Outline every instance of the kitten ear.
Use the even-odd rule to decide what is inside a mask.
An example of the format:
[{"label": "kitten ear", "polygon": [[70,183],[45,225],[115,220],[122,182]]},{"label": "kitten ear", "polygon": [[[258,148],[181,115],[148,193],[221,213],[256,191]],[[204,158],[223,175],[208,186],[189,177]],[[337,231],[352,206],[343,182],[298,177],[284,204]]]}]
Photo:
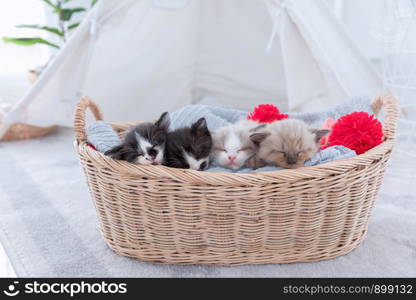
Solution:
[{"label": "kitten ear", "polygon": [[264,128],[266,127],[266,124],[261,124],[249,130],[250,132],[254,132]]},{"label": "kitten ear", "polygon": [[315,142],[317,142],[318,143],[321,139],[323,137],[329,133],[330,133],[330,130],[326,129],[310,129],[310,132],[315,135]]},{"label": "kitten ear", "polygon": [[209,132],[205,118],[200,118],[198,121],[193,124],[192,123],[191,130],[193,132],[201,131],[205,132]]},{"label": "kitten ear", "polygon": [[250,138],[253,143],[257,145],[258,145],[266,139],[270,134],[269,132],[258,132],[250,135]]},{"label": "kitten ear", "polygon": [[164,112],[156,122],[155,121],[155,126],[160,129],[168,130],[170,126],[170,117],[168,112]]}]

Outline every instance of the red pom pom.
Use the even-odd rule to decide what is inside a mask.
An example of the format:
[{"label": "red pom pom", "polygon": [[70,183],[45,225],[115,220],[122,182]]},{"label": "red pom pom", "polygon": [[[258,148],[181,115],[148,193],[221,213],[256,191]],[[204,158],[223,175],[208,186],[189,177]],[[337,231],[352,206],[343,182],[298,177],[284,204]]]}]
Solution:
[{"label": "red pom pom", "polygon": [[368,150],[382,143],[383,139],[382,125],[374,116],[364,112],[355,112],[350,114],[349,114],[342,117],[333,125],[332,130],[329,136],[327,146],[324,148],[337,145],[341,145],[353,150],[358,154],[364,153]]},{"label": "red pom pom", "polygon": [[280,113],[279,109],[275,106],[271,104],[260,104],[254,108],[254,111],[250,114],[248,115],[247,119],[261,123],[270,123],[277,120],[287,119],[289,115]]},{"label": "red pom pom", "polygon": [[96,147],[93,145],[88,143],[87,145],[94,150],[98,151],[97,150]]}]

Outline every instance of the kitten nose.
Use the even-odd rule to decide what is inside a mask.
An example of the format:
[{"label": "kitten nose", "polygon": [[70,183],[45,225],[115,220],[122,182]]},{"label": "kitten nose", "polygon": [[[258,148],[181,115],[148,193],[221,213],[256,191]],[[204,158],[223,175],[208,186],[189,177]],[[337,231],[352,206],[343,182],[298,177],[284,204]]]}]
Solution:
[{"label": "kitten nose", "polygon": [[228,158],[232,163],[236,158],[236,156],[228,156]]},{"label": "kitten nose", "polygon": [[204,170],[207,165],[207,164],[208,163],[205,162],[201,163],[198,170],[200,171]]},{"label": "kitten nose", "polygon": [[296,159],[292,157],[288,157],[286,161],[288,163],[286,164],[293,165],[297,163],[297,160]]}]

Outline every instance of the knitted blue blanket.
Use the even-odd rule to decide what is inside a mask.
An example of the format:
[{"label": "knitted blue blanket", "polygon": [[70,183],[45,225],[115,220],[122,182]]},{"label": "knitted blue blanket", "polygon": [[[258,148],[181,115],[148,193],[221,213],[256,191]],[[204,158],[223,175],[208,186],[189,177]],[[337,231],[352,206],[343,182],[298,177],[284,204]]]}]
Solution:
[{"label": "knitted blue blanket", "polygon": [[[207,121],[209,130],[214,131],[219,128],[236,122],[247,117],[249,112],[237,109],[204,105],[188,105],[170,114],[172,126],[172,129],[176,129],[185,126],[189,126],[203,116]],[[357,111],[364,111],[373,114],[370,98],[364,97],[355,97],[341,104],[335,106],[323,112],[303,113],[288,113],[290,118],[294,118],[303,120],[308,124],[315,127],[320,128],[324,121],[329,118],[336,119],[344,115]]]}]

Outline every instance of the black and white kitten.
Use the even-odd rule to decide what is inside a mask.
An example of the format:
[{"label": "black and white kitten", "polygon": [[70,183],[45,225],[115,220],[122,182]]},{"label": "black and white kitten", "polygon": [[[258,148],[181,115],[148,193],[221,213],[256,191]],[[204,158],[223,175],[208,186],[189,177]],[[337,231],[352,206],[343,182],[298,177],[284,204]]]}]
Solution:
[{"label": "black and white kitten", "polygon": [[148,122],[139,125],[130,130],[126,135],[124,141],[119,145],[105,152],[105,154],[115,159],[128,161],[129,162],[147,165],[155,165],[162,164],[164,159],[166,142],[168,130],[169,130],[170,122],[169,114],[165,111],[155,123]]},{"label": "black and white kitten", "polygon": [[169,167],[199,170],[203,170],[207,168],[209,164],[209,157],[212,146],[212,139],[210,131],[208,130],[205,118],[201,118],[189,127],[183,127],[168,133],[166,147],[164,164]]}]

